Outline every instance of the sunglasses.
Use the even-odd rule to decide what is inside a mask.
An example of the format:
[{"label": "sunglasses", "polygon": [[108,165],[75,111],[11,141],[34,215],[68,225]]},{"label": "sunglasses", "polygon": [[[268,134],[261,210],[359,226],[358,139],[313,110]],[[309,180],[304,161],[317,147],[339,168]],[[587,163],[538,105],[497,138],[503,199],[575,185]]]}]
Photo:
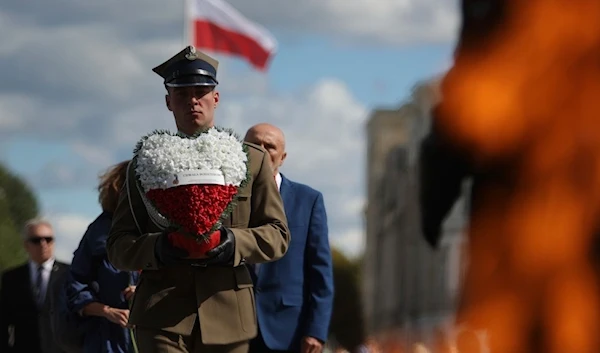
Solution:
[{"label": "sunglasses", "polygon": [[30,243],[38,245],[43,241],[44,241],[49,244],[53,242],[54,241],[54,237],[30,237],[28,240]]}]

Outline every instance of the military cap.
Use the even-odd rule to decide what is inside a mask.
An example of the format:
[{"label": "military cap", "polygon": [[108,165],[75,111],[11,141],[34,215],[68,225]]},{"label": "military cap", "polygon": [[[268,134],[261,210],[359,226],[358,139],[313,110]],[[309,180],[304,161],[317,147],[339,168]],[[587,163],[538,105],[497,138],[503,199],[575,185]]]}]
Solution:
[{"label": "military cap", "polygon": [[216,78],[217,74],[218,62],[217,60],[197,50],[192,46],[188,46],[160,65],[152,70],[163,78],[165,86],[172,87],[199,86],[215,86],[219,83]]}]

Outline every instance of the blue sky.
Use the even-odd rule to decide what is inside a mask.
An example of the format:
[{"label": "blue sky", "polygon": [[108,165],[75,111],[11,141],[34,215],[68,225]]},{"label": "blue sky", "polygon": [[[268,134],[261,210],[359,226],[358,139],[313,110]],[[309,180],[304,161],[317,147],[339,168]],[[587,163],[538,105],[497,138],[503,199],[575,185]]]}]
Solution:
[{"label": "blue sky", "polygon": [[[0,50],[0,71],[5,79],[0,84],[0,160],[31,183],[38,196],[44,213],[57,227],[57,256],[67,262],[86,227],[100,212],[95,189],[98,174],[111,164],[130,157],[137,138],[155,128],[174,128],[171,117],[162,104],[163,92],[160,80],[150,69],[182,48],[180,24],[181,7],[171,8],[172,1],[161,0],[131,1],[120,11],[115,10],[116,0],[97,3],[60,0],[51,5],[41,0],[0,5],[0,39],[5,45]],[[259,21],[273,33],[279,42],[279,50],[266,74],[258,73],[242,60],[219,55],[222,102],[216,117],[219,123],[234,128],[241,134],[254,123],[265,121],[279,125],[287,135],[289,157],[282,171],[292,179],[309,184],[323,192],[330,221],[331,242],[352,256],[362,250],[362,221],[360,213],[364,203],[364,125],[371,109],[379,107],[397,107],[417,82],[443,72],[451,55],[456,22],[453,5],[439,0],[404,1],[403,7],[392,1],[380,0],[377,6],[364,0],[355,0],[353,9],[340,9],[334,0],[293,5],[293,11],[271,0],[256,0],[252,8],[240,0],[231,0],[249,18]],[[294,17],[293,13],[313,13],[318,15]]]}]

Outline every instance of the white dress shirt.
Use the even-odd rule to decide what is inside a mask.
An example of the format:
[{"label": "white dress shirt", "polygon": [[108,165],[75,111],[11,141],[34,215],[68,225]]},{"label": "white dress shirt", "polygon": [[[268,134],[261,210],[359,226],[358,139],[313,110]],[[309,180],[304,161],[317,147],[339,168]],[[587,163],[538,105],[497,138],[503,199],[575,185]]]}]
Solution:
[{"label": "white dress shirt", "polygon": [[[40,292],[41,290],[41,303],[37,303],[39,304],[43,303],[45,299],[49,280],[55,260],[56,259],[52,258],[41,264],[42,268],[42,282]],[[33,261],[29,259],[29,265],[32,288],[36,289],[37,283],[37,277],[38,269],[39,265]]]},{"label": "white dress shirt", "polygon": [[280,190],[282,179],[281,175],[282,174],[278,173],[275,175],[275,179],[277,184],[278,190]]}]

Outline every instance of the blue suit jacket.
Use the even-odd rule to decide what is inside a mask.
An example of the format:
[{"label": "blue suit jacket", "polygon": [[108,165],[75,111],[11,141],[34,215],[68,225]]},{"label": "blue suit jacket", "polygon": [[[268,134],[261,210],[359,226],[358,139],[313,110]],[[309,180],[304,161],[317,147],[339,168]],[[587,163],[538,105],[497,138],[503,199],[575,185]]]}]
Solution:
[{"label": "blue suit jacket", "polygon": [[331,253],[329,244],[327,218],[322,194],[308,186],[290,181],[282,175],[282,181],[280,190],[291,234],[291,242],[288,250],[284,257],[276,261],[262,264],[258,267],[255,288],[259,328],[266,345],[273,350],[299,350],[302,337],[311,336],[323,341],[327,339],[332,310],[334,290]]}]

